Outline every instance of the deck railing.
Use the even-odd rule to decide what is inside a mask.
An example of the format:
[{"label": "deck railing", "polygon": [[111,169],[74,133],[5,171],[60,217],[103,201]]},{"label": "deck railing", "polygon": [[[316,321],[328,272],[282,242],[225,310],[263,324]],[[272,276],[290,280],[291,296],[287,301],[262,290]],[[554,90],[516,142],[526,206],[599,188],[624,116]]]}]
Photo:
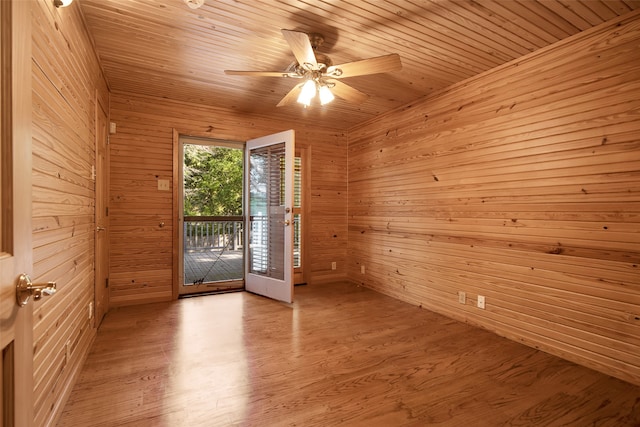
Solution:
[{"label": "deck railing", "polygon": [[184,216],[184,251],[219,250],[240,250],[243,246],[243,216]]}]

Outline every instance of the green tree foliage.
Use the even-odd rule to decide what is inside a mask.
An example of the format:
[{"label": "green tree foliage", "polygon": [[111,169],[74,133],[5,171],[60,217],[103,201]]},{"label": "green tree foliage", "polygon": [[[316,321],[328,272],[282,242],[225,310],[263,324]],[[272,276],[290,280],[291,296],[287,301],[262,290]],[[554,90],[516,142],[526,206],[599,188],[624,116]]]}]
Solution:
[{"label": "green tree foliage", "polygon": [[184,144],[184,216],[211,216],[242,215],[242,150],[222,147]]}]

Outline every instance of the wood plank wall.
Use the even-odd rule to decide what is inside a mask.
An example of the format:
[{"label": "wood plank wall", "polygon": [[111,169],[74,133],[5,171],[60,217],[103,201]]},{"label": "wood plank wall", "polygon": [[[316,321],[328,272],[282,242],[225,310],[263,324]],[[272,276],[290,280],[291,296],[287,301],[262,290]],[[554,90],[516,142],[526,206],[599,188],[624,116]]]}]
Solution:
[{"label": "wood plank wall", "polygon": [[[76,4],[60,10],[55,8],[52,1],[41,0],[33,3],[32,13],[33,33],[33,154],[32,176],[33,182],[33,269],[31,276],[34,282],[57,281],[58,291],[55,295],[34,303],[34,384],[35,426],[52,425],[67,396],[95,336],[93,321],[88,318],[88,305],[94,298],[94,184],[92,173],[95,157],[95,110],[96,88],[103,100],[108,100],[108,90]],[[70,360],[66,360],[67,342],[69,346]]]},{"label": "wood plank wall", "polygon": [[[639,385],[640,379],[640,13],[632,12],[623,19],[615,20],[452,87],[429,98],[358,126],[349,132],[349,279],[403,300],[488,330]],[[486,297],[486,309],[476,308],[478,294]],[[459,291],[466,292],[466,303],[459,303]]]},{"label": "wood plank wall", "polygon": [[[239,141],[292,128],[296,131],[296,143],[308,146],[311,153],[311,239],[310,282],[316,284],[346,278],[346,244],[347,235],[346,214],[346,134],[293,122],[280,122],[214,107],[170,101],[164,99],[114,92],[111,99],[111,121],[117,125],[117,134],[111,135],[110,200],[110,303],[111,307],[172,299],[174,266],[172,219],[175,193],[157,190],[157,179],[170,179],[172,188],[181,184],[174,182],[173,145],[173,129],[186,134]],[[338,261],[338,270],[331,271],[331,261]]]}]

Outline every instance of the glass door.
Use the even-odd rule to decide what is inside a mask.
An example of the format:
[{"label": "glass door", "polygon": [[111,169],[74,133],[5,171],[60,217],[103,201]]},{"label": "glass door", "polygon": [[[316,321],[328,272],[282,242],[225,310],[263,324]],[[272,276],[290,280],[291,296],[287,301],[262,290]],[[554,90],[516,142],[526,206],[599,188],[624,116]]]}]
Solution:
[{"label": "glass door", "polygon": [[248,141],[246,148],[246,176],[245,183],[246,205],[248,212],[248,222],[246,244],[248,249],[245,278],[245,290],[289,303],[293,301],[293,231],[294,143],[294,131],[292,130]]}]

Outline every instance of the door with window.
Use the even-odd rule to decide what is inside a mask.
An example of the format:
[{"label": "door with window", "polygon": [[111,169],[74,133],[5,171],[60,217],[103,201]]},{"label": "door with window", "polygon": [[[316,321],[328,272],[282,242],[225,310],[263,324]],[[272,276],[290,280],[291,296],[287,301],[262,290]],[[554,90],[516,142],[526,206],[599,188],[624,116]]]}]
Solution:
[{"label": "door with window", "polygon": [[31,225],[31,33],[31,2],[16,0],[12,1],[2,0],[0,6],[0,173],[1,188],[0,197],[1,212],[0,243],[0,347],[2,351],[2,360],[0,364],[0,419],[3,426],[33,426],[33,298],[23,307],[18,306],[16,287],[20,274],[32,272]]},{"label": "door with window", "polygon": [[245,241],[247,248],[247,257],[245,279],[245,290],[289,303],[293,301],[293,276],[294,196],[293,192],[294,182],[294,131],[291,130],[248,141],[246,146],[245,203],[247,211],[247,229]]}]

